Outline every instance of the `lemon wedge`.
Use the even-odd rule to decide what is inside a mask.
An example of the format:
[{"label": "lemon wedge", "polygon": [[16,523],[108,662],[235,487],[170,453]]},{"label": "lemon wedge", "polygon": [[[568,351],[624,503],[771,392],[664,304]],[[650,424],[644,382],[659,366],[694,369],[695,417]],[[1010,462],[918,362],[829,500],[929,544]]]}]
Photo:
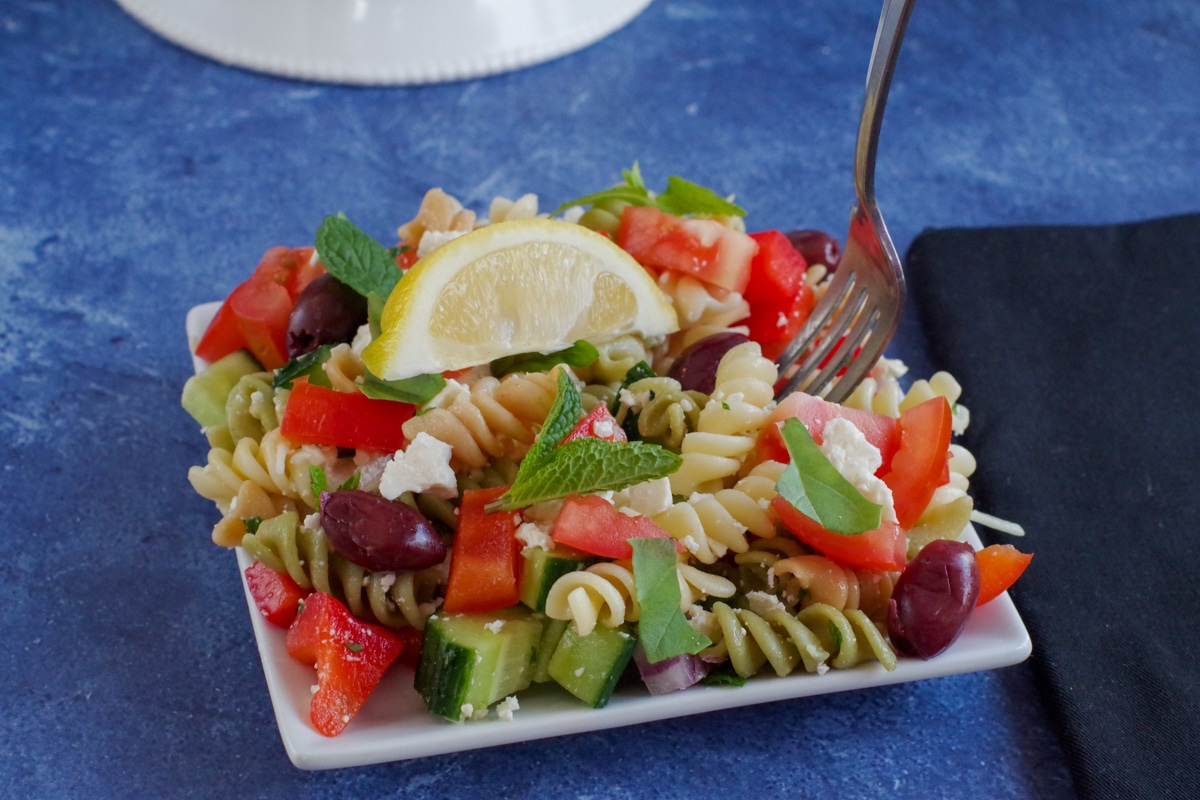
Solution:
[{"label": "lemon wedge", "polygon": [[549,353],[566,348],[581,338],[598,345],[625,334],[635,333],[647,338],[662,337],[679,329],[671,299],[659,289],[650,273],[608,238],[574,223],[544,219],[495,222],[454,239],[420,259],[391,292],[381,316],[381,334],[362,352],[363,363],[374,374],[389,381],[471,367],[505,356],[524,353]]}]

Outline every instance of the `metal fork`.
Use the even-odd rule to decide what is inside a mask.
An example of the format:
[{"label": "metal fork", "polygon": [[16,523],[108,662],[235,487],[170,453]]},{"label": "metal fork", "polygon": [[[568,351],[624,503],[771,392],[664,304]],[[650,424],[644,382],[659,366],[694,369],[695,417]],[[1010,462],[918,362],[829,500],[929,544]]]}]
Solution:
[{"label": "metal fork", "polygon": [[905,284],[901,263],[875,201],[874,172],[879,133],[889,87],[914,0],[885,0],[876,34],[867,77],[865,98],[858,133],[854,167],[855,198],[842,258],[826,291],[804,326],[776,361],[785,380],[776,395],[778,399],[799,389],[839,403],[848,397],[881,355],[895,331],[905,295]]}]

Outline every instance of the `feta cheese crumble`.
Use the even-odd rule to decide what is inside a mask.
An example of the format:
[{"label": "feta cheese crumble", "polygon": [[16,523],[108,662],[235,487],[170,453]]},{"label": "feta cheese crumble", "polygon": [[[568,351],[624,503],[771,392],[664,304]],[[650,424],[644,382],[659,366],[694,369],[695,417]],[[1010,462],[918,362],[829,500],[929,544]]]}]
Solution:
[{"label": "feta cheese crumble", "polygon": [[882,456],[878,448],[871,444],[860,430],[850,421],[840,418],[834,418],[824,425],[820,450],[843,477],[862,493],[868,500],[881,506],[881,520],[895,522],[896,518],[892,493],[890,488],[874,474],[882,464]]},{"label": "feta cheese crumble", "polygon": [[439,498],[448,499],[457,496],[457,480],[450,463],[452,449],[450,445],[422,431],[410,442],[405,450],[397,451],[384,470],[379,486],[380,494],[389,500],[394,500],[406,491],[427,493]]}]

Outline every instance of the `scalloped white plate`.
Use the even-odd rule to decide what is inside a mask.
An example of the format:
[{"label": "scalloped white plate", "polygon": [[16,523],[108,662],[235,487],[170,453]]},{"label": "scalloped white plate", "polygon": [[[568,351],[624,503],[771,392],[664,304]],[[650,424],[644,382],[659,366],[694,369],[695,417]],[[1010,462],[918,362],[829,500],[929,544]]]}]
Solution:
[{"label": "scalloped white plate", "polygon": [[[429,714],[412,686],[413,670],[394,666],[345,731],[334,739],[318,734],[309,722],[310,687],[316,682],[314,670],[295,661],[286,652],[284,631],[264,621],[245,585],[244,571],[253,560],[239,548],[237,559],[260,655],[283,743],[294,765],[304,769],[327,769],[395,761],[625,726],[730,708],[934,678],[1013,665],[1029,657],[1033,644],[1007,592],[974,612],[959,639],[945,653],[929,661],[903,657],[891,673],[876,662],[814,676],[803,672],[781,678],[770,675],[757,675],[740,688],[698,686],[673,694],[654,696],[634,687],[620,689],[604,709],[590,709],[552,685],[535,686],[518,694],[520,708],[510,723],[498,719],[454,724]],[[211,303],[191,309],[186,320],[188,339],[193,349],[220,304]],[[966,538],[976,549],[982,545],[971,527]]]},{"label": "scalloped white plate", "polygon": [[116,0],[135,19],[173,43],[223,63],[291,78],[353,84],[420,84],[481,77],[527,67],[579,50],[614,32],[638,15],[652,0],[606,0],[592,3],[581,0]]}]

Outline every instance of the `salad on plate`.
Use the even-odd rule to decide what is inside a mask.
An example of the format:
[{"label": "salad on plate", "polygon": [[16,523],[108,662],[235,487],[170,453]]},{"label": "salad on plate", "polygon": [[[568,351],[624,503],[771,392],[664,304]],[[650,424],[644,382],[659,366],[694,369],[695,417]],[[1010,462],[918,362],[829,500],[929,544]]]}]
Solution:
[{"label": "salad on plate", "polygon": [[191,343],[198,373],[183,388],[182,403],[209,439],[208,460],[189,471],[189,482],[219,510],[213,542],[239,551],[248,595],[294,661],[314,669],[307,721],[324,738],[346,732],[382,681],[410,685],[431,718],[454,722],[512,721],[525,694],[552,692],[581,709],[606,707],[617,690],[656,697],[716,686],[727,692],[782,676],[821,682],[832,671],[883,670],[943,657],[975,614],[1015,582],[1032,557],[1009,545],[980,546],[969,530],[972,521],[1019,534],[1017,527],[976,510],[968,490],[975,461],[954,439],[969,423],[956,380],[945,372],[908,382],[902,362],[884,357],[843,405],[799,392],[776,400],[776,358],[802,326],[838,263],[838,243],[822,232],[747,231],[742,208],[706,188],[672,176],[661,193],[649,190],[635,164],[617,185],[540,213],[538,197],[499,198],[480,216],[440,189],[432,189],[389,247],[338,215],[325,218],[311,247],[275,247],[219,305]]}]

